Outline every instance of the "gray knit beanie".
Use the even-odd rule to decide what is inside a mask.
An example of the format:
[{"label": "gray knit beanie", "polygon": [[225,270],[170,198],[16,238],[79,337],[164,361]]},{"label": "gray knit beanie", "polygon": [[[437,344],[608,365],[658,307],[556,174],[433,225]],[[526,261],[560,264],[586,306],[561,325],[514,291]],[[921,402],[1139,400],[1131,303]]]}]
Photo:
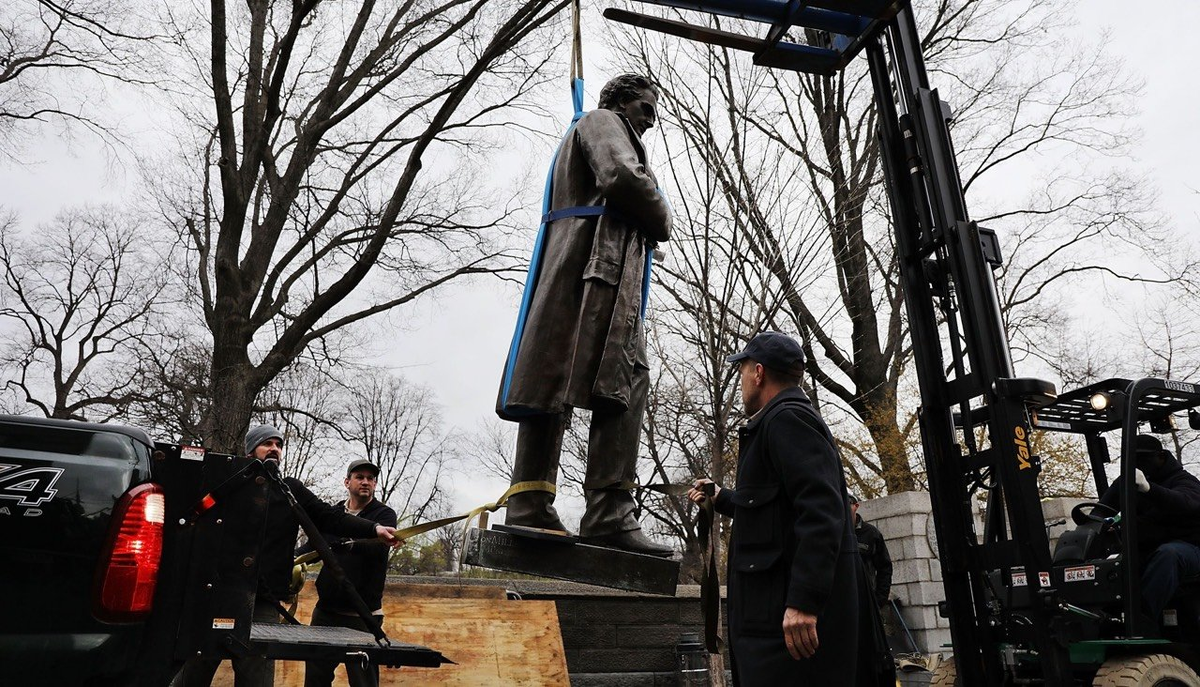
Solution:
[{"label": "gray knit beanie", "polygon": [[263,424],[251,428],[247,433],[245,439],[245,454],[249,455],[254,452],[257,447],[264,442],[272,438],[276,438],[283,442],[283,434],[274,426],[267,424]]}]

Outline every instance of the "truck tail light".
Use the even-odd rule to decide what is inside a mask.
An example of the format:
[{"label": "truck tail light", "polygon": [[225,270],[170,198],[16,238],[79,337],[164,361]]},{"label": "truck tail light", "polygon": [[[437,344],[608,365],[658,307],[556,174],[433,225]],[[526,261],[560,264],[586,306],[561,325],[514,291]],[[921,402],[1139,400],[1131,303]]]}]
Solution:
[{"label": "truck tail light", "polygon": [[163,546],[163,530],[165,518],[165,502],[162,490],[157,484],[143,484],[133,488],[120,499],[115,508],[108,540],[99,560],[93,595],[93,612],[97,619],[108,622],[129,622],[144,619],[151,610]]}]

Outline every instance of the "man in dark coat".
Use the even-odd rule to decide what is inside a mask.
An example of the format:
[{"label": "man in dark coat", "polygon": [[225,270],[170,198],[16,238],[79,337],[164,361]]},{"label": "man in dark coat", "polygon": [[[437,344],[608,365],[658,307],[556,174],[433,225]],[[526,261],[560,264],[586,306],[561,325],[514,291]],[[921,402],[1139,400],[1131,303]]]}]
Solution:
[{"label": "man in dark coat", "polygon": [[[740,365],[742,399],[750,421],[740,430],[736,489],[716,489],[715,510],[733,518],[727,576],[729,640],[735,684],[744,687],[794,685],[856,685],[859,669],[859,563],[841,463],[828,428],[798,385],[804,360],[802,349],[792,338],[774,331],[756,335],[743,351],[727,359]],[[688,495],[695,502],[705,499],[699,486],[710,481],[702,478]]]},{"label": "man in dark coat", "polygon": [[[512,482],[556,482],[562,439],[573,407],[593,410],[584,487],[587,505],[579,534],[591,543],[658,555],[670,555],[671,550],[646,539],[634,514],[635,503],[629,488],[636,480],[636,459],[649,379],[642,320],[647,263],[656,243],[670,238],[670,211],[649,168],[640,137],[656,122],[657,89],[643,76],[624,75],[611,80],[600,92],[599,108],[583,115],[568,132],[558,152],[552,174],[551,202],[540,251],[531,267],[527,310],[514,339],[496,407],[500,417],[520,422]],[[555,495],[548,490],[517,493],[507,503],[506,524],[565,531],[552,505]]]},{"label": "man in dark coat", "polygon": [[884,537],[878,529],[866,521],[858,514],[859,500],[853,494],[849,497],[859,551],[873,594],[873,601],[878,608],[888,605],[893,572],[893,567]]},{"label": "man in dark coat", "polygon": [[[289,596],[292,574],[294,549],[300,523],[285,497],[273,489],[268,491],[269,496],[263,540],[259,552],[259,586],[253,613],[253,623],[278,623],[282,620],[276,604]],[[401,542],[392,535],[396,528],[378,524],[349,514],[322,501],[296,479],[288,477],[284,480],[300,505],[321,531],[335,533],[356,539],[376,537],[386,544],[397,547]],[[250,429],[246,435],[245,446],[247,457],[278,463],[283,456],[283,434],[272,425],[260,425]],[[271,687],[274,682],[274,661],[258,656],[243,656],[232,660],[236,687]],[[194,658],[188,660],[171,684],[177,687],[209,687],[220,662],[214,659]]]},{"label": "man in dark coat", "polygon": [[[1137,467],[1134,475],[1138,497],[1136,507],[1138,547],[1143,566],[1141,582],[1143,608],[1159,623],[1163,612],[1185,577],[1200,576],[1200,481],[1183,467],[1158,439],[1149,435],[1138,435],[1135,445]],[[1118,478],[1106,491],[1100,501],[1115,510],[1120,508],[1120,486],[1123,482]]]},{"label": "man in dark coat", "polygon": [[892,579],[893,567],[882,533],[858,514],[859,499],[850,493],[848,498],[856,536],[863,580],[860,589],[859,646],[860,653],[877,657],[874,665],[865,659],[859,671],[859,682],[863,685],[883,685],[890,687],[896,683],[894,659],[887,640],[888,631],[885,626],[884,615],[885,608],[888,604]]},{"label": "man in dark coat", "polygon": [[[337,538],[331,541],[331,546],[349,582],[382,625],[383,619],[382,600],[388,565],[388,549],[377,544]],[[397,516],[394,510],[374,497],[380,468],[367,459],[361,458],[349,462],[344,483],[349,497],[334,507],[347,513],[385,526],[397,527]],[[318,599],[312,614],[311,625],[342,627],[368,632],[373,632],[358,614],[353,601],[328,566],[324,566],[316,581]],[[376,687],[379,683],[379,668],[364,661],[346,661],[347,678],[351,687]],[[337,663],[332,661],[306,661],[304,687],[328,687],[332,684]],[[307,545],[296,552],[305,553],[309,549]]]}]

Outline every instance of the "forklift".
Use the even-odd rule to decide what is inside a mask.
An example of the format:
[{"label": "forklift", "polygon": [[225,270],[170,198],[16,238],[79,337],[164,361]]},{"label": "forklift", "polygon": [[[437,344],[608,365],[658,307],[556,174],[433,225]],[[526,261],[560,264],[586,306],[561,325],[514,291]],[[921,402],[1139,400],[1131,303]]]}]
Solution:
[{"label": "forklift", "polygon": [[[615,8],[603,14],[612,21],[749,53],[759,66],[832,76],[863,52],[869,64],[879,127],[878,132],[921,398],[919,422],[945,590],[943,613],[951,626],[953,657],[938,667],[932,685],[976,687],[1011,685],[1200,685],[1195,611],[1177,610],[1175,627],[1141,616],[1137,551],[1133,447],[1141,422],[1160,429],[1171,414],[1200,406],[1200,387],[1164,379],[1110,380],[1060,395],[1050,381],[1016,377],[992,271],[1003,263],[997,234],[969,219],[948,124],[953,113],[929,82],[909,0],[640,0],[648,4],[768,25],[762,38]],[[1116,431],[1123,486],[1118,515],[1090,505],[1076,509],[1077,529],[1052,553],[1037,486],[1041,460],[1029,449],[1033,430],[1076,432],[1086,439],[1098,488],[1107,485],[1104,469],[1108,454],[1104,432]],[[982,533],[975,529],[973,503],[987,499]]]}]

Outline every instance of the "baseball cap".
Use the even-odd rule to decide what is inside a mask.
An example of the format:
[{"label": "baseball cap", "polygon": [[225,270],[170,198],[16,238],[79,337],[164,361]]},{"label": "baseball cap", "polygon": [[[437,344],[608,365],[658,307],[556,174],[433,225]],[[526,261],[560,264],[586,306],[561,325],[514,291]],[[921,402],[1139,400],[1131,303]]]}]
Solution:
[{"label": "baseball cap", "polygon": [[799,376],[803,374],[803,367],[805,360],[804,352],[798,342],[790,336],[775,331],[765,331],[754,336],[742,351],[725,358],[730,363],[736,363],[748,359],[753,360],[769,368]]},{"label": "baseball cap", "polygon": [[377,477],[380,471],[379,467],[368,459],[360,458],[351,461],[347,468],[346,474],[347,478],[354,472],[363,468],[370,468]]}]

